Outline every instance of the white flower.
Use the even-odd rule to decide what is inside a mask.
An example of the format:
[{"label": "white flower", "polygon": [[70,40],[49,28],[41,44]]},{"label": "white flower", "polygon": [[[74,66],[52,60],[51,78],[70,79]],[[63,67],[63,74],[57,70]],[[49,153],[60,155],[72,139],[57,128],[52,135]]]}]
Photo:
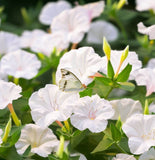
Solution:
[{"label": "white flower", "polygon": [[[138,32],[141,32],[139,33],[145,34],[149,36],[149,39],[153,40],[154,38],[155,40],[155,25],[153,25],[149,27],[144,26],[144,25],[141,21],[140,24],[139,22],[137,26],[138,28]],[[155,2],[154,1],[154,3],[155,3]]]},{"label": "white flower", "polygon": [[32,117],[36,124],[42,126],[42,127],[47,126],[48,126],[57,120],[60,121],[64,121],[68,119],[72,113],[73,111],[73,107],[72,103],[73,103],[77,100],[78,96],[77,94],[66,93],[59,90],[59,88],[55,85],[49,85],[51,84],[47,85],[44,87],[46,88],[42,88],[38,91],[33,93],[31,96],[29,100],[29,103],[31,110]]},{"label": "white flower", "polygon": [[11,82],[7,82],[0,80],[0,102],[1,106],[0,104],[0,109],[4,109],[9,103],[12,103],[12,101],[17,99],[22,96],[20,94],[20,93],[22,90],[20,86],[18,86]]},{"label": "white flower", "polygon": [[146,96],[147,96],[151,95],[153,91],[154,93],[155,91],[155,69],[148,68],[145,68],[138,70],[136,74],[135,80],[137,84],[138,85],[142,86],[146,86],[146,91],[147,89]]},{"label": "white flower", "polygon": [[18,141],[15,145],[16,148],[18,153],[21,154],[23,154],[28,147],[31,146],[31,152],[34,153],[35,153],[43,157],[47,157],[51,152],[56,150],[59,144],[59,142],[56,137],[53,133],[49,128],[43,128],[34,124],[28,124],[24,126],[25,127],[21,130],[21,134],[20,137]]},{"label": "white flower", "polygon": [[90,27],[90,29],[87,36],[87,41],[88,43],[103,44],[103,37],[107,37],[105,38],[109,41],[113,41],[117,39],[118,37],[118,29],[112,24],[108,22],[99,20],[94,22],[93,22]]},{"label": "white flower", "polygon": [[1,31],[0,32],[0,54],[5,54],[9,52],[14,51],[20,48],[20,40],[18,36],[12,33]]},{"label": "white flower", "polygon": [[98,1],[100,2],[89,3],[83,6],[79,6],[85,8],[87,10],[88,16],[91,22],[92,19],[97,17],[103,12],[105,4],[104,1]]},{"label": "white flower", "polygon": [[153,148],[152,148],[146,152],[143,153],[139,158],[139,160],[154,160],[155,158],[155,149]]},{"label": "white flower", "polygon": [[149,115],[137,114],[132,115],[134,116],[129,117],[125,123],[123,124],[122,128],[126,135],[127,135],[128,139],[128,143],[131,153],[136,154],[140,154],[146,152],[144,151],[148,151],[151,146],[155,146],[155,115]]},{"label": "white flower", "polygon": [[40,52],[48,56],[50,55],[55,47],[60,51],[64,49],[68,48],[69,44],[68,41],[66,41],[64,34],[63,34],[60,32],[55,32],[57,33],[47,34],[45,35],[35,41],[31,46],[31,50],[35,52]]},{"label": "white flower", "polygon": [[136,160],[136,157],[135,159],[133,155],[123,154],[117,154],[115,159],[114,157],[112,160]]},{"label": "white flower", "polygon": [[115,113],[114,115],[111,119],[117,120],[119,117],[120,116],[122,122],[125,122],[127,118],[128,118],[134,114],[137,113],[142,113],[142,107],[139,101],[135,101],[131,99],[127,98],[123,98],[123,99],[114,100],[110,101],[110,103],[115,111]]},{"label": "white flower", "polygon": [[37,56],[26,51],[21,50],[17,50],[17,51],[12,52],[2,57],[1,62],[1,71],[7,73],[5,74],[11,75],[17,78],[21,78],[30,79],[34,77],[38,72],[39,69],[41,65],[41,63],[37,58]]},{"label": "white flower", "polygon": [[74,115],[71,116],[71,123],[74,127],[79,129],[80,130],[84,130],[88,128],[91,132],[100,132],[106,129],[108,122],[107,120],[111,118],[113,116],[114,112],[111,105],[109,101],[102,99],[97,95],[95,95],[91,97],[87,96],[79,99],[79,100],[76,104],[74,110]]},{"label": "white flower", "polygon": [[58,32],[62,32],[66,37],[66,41],[74,43],[79,43],[83,38],[85,33],[89,30],[90,26],[89,18],[88,18],[86,10],[82,8],[77,8],[73,9],[67,10],[64,11],[53,19],[51,26],[52,33]]},{"label": "white flower", "polygon": [[155,1],[153,0],[136,0],[136,9],[139,11],[154,10],[155,12]]},{"label": "white flower", "polygon": [[[120,69],[120,72],[125,68],[128,63],[131,65],[132,65],[132,70],[129,77],[129,80],[133,80],[135,78],[135,74],[137,71],[138,70],[142,67],[142,63],[139,59],[138,61],[138,55],[136,54],[137,53],[132,51],[128,53],[128,56],[123,63]],[[116,71],[119,65],[121,56],[123,51],[111,50],[111,60],[110,58],[115,74],[116,72]],[[106,74],[107,74],[107,58],[105,55],[103,58],[104,63],[103,61],[103,66],[101,70],[100,71]]]},{"label": "white flower", "polygon": [[2,139],[1,135],[2,137],[3,132],[2,128],[1,130],[0,128],[0,144],[4,143],[3,142]]},{"label": "white flower", "polygon": [[32,31],[24,31],[21,36],[20,38],[21,48],[30,48],[34,42],[38,39],[42,39],[43,36],[47,34],[47,33],[42,30],[38,29],[36,29]]},{"label": "white flower", "polygon": [[71,7],[71,5],[66,1],[59,1],[57,2],[49,2],[43,7],[39,16],[39,18],[40,22],[46,25],[50,25],[52,22],[53,18],[60,14],[61,12],[67,9],[70,9]]},{"label": "white flower", "polygon": [[97,71],[99,71],[103,64],[104,63],[102,59],[99,55],[94,52],[93,48],[89,47],[81,47],[81,48],[73,50],[70,51],[64,54],[62,58],[61,58],[57,69],[56,76],[57,83],[59,83],[60,80],[62,76],[61,75],[60,68],[66,69],[75,74],[82,83],[83,84],[87,85],[93,81],[93,79],[91,78],[89,78],[89,76],[93,76]]},{"label": "white flower", "polygon": [[147,68],[155,69],[155,58],[151,58],[148,63],[147,66]]}]

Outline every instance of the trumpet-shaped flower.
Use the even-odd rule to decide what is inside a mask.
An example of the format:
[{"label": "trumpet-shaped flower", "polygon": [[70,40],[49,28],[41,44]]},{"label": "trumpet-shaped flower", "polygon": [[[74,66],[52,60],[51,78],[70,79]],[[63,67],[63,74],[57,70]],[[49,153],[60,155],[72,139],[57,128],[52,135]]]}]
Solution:
[{"label": "trumpet-shaped flower", "polygon": [[20,50],[16,50],[18,51],[11,52],[11,53],[6,55],[2,57],[1,62],[1,71],[9,75],[11,75],[17,78],[21,78],[30,79],[34,77],[38,72],[39,69],[41,65],[41,63],[37,58],[37,56],[26,51]]},{"label": "trumpet-shaped flower", "polygon": [[136,160],[136,157],[135,159],[133,155],[123,154],[117,154],[116,157],[115,157],[111,160]]},{"label": "trumpet-shaped flower", "polygon": [[155,58],[151,58],[148,63],[147,66],[147,68],[155,69]]},{"label": "trumpet-shaped flower", "polygon": [[[149,27],[144,26],[144,25],[141,21],[140,24],[139,22],[137,26],[138,28],[138,32],[141,32],[139,33],[145,34],[149,36],[149,39],[153,40],[154,38],[155,40],[155,25],[153,25]],[[154,3],[155,3],[155,2],[154,1]]]},{"label": "trumpet-shaped flower", "polygon": [[120,116],[121,121],[124,122],[131,116],[136,113],[142,113],[142,107],[139,101],[135,101],[131,99],[127,98],[123,98],[125,99],[114,100],[110,101],[110,102],[112,106],[115,111],[115,113],[113,117],[111,119],[117,120]]},{"label": "trumpet-shaped flower", "polygon": [[64,34],[63,34],[60,32],[55,32],[57,33],[47,34],[45,35],[35,41],[31,46],[31,50],[35,52],[40,52],[48,56],[52,53],[53,49],[56,48],[60,51],[64,49],[68,48],[69,44],[68,41],[66,41]]},{"label": "trumpet-shaped flower", "polygon": [[0,54],[5,54],[16,50],[20,48],[20,40],[18,36],[12,33],[1,31],[0,32],[0,45],[1,43],[0,48]]},{"label": "trumpet-shaped flower", "polygon": [[90,26],[89,18],[85,9],[81,8],[75,8],[73,9],[72,9],[64,11],[53,19],[51,26],[52,33],[58,32],[62,32],[66,37],[66,41],[74,43],[79,43],[83,38],[85,33],[89,30]]},{"label": "trumpet-shaped flower", "polygon": [[82,8],[82,6],[85,10],[86,9],[90,22],[92,19],[97,17],[100,16],[101,13],[103,12],[105,4],[104,1],[98,1],[100,2],[89,3],[85,5],[81,6],[78,6]]},{"label": "trumpet-shaped flower", "polygon": [[17,99],[22,96],[20,94],[20,93],[22,90],[20,86],[18,86],[11,82],[7,82],[0,80],[0,92],[1,90],[0,95],[0,102],[1,106],[0,104],[0,109],[4,109],[9,103],[12,103],[12,101]]},{"label": "trumpet-shaped flower", "polygon": [[66,93],[59,90],[58,86],[54,85],[46,85],[45,88],[42,88],[38,91],[33,93],[30,98],[29,101],[29,103],[31,110],[32,117],[36,124],[42,126],[42,127],[47,126],[48,126],[57,120],[60,121],[64,121],[68,119],[72,113],[73,111],[73,107],[72,103],[74,103],[78,98],[78,94]]},{"label": "trumpet-shaped flower", "polygon": [[109,41],[113,41],[117,39],[118,37],[118,30],[114,25],[110,23],[105,21],[99,21],[101,20],[97,21],[96,21],[91,24],[87,37],[87,42],[89,43],[102,44],[103,42],[103,37],[107,37],[105,38]]},{"label": "trumpet-shaped flower", "polygon": [[39,16],[39,19],[42,24],[49,25],[52,23],[53,18],[60,14],[62,11],[66,10],[71,8],[71,5],[66,1],[59,1],[57,2],[49,2],[43,7]]},{"label": "trumpet-shaped flower", "polygon": [[3,131],[4,130],[0,129],[0,144],[2,144],[3,140],[2,142],[2,137],[1,137],[3,133]]},{"label": "trumpet-shaped flower", "polygon": [[144,69],[139,69],[141,70],[137,71],[136,75],[135,80],[137,84],[138,85],[142,86],[146,86],[146,91],[147,89],[146,96],[147,96],[151,95],[154,91],[155,93],[155,80],[154,82],[155,76],[155,69],[147,68],[142,68]]},{"label": "trumpet-shaped flower", "polygon": [[78,78],[82,83],[83,84],[87,85],[93,81],[93,79],[88,76],[93,76],[96,72],[100,70],[103,64],[104,63],[102,59],[99,55],[94,52],[93,48],[89,47],[81,47],[81,48],[69,51],[70,52],[65,53],[61,59],[57,69],[56,76],[57,82],[58,84],[62,76],[61,73],[60,69],[62,69],[63,68],[68,70],[77,76]]},{"label": "trumpet-shaped flower", "polygon": [[43,36],[47,34],[47,33],[42,30],[38,29],[36,29],[32,31],[25,31],[23,32],[21,37],[20,38],[21,48],[29,48],[33,45],[32,44],[36,42],[37,41],[35,40],[42,39]]},{"label": "trumpet-shaped flower", "polygon": [[136,154],[140,154],[146,152],[144,151],[148,151],[151,146],[155,146],[155,115],[149,115],[137,114],[132,115],[134,116],[129,117],[125,123],[123,124],[122,128],[125,134],[127,135],[128,139],[128,143],[131,153]]},{"label": "trumpet-shaped flower", "polygon": [[155,158],[155,149],[153,148],[151,148],[151,149],[143,153],[139,158],[139,160],[154,160]]},{"label": "trumpet-shaped flower", "polygon": [[[133,80],[135,78],[135,74],[137,71],[138,70],[142,67],[142,64],[140,60],[138,60],[138,55],[134,52],[130,52],[129,51],[128,56],[124,61],[120,69],[120,73],[123,70],[128,63],[131,65],[132,65],[132,69],[129,77],[129,80]],[[111,58],[110,58],[112,65],[114,69],[115,74],[120,63],[121,56],[123,52],[124,51],[111,50]],[[104,63],[103,61],[103,66],[101,70],[100,71],[106,74],[107,74],[107,58],[105,55],[103,58]]]},{"label": "trumpet-shaped flower", "polygon": [[114,112],[111,105],[109,101],[102,99],[97,95],[95,95],[91,97],[87,96],[79,99],[74,108],[74,115],[71,116],[71,123],[74,127],[79,129],[80,130],[84,130],[88,128],[91,132],[100,132],[106,129],[108,123],[108,119],[109,119],[113,116]]},{"label": "trumpet-shaped flower", "polygon": [[16,148],[18,153],[21,154],[23,154],[30,145],[31,147],[31,152],[39,155],[43,157],[47,157],[51,152],[56,151],[57,147],[58,149],[59,142],[56,137],[53,133],[49,128],[43,128],[37,125],[33,124],[28,124],[24,126],[25,127],[21,130],[21,134],[20,137],[18,141],[15,145]]},{"label": "trumpet-shaped flower", "polygon": [[155,11],[155,2],[151,0],[136,0],[136,8],[138,11],[142,11],[153,10]]}]

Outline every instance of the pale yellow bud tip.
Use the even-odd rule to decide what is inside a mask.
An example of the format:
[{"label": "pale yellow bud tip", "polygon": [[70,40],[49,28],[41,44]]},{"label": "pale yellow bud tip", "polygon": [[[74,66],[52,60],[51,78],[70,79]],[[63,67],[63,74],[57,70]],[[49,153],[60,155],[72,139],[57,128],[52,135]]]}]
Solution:
[{"label": "pale yellow bud tip", "polygon": [[103,39],[103,50],[105,54],[106,55],[108,60],[110,60],[111,50],[111,48],[105,37]]},{"label": "pale yellow bud tip", "polygon": [[129,48],[129,44],[124,50],[121,56],[120,62],[122,63],[127,57],[128,56]]}]

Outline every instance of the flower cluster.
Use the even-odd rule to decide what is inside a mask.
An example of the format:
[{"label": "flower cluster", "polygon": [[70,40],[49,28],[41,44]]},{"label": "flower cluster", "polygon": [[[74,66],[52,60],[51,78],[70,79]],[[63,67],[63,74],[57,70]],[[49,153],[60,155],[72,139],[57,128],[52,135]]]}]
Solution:
[{"label": "flower cluster", "polygon": [[[62,160],[72,159],[87,160],[105,159],[118,160],[145,160],[155,159],[155,93],[155,58],[151,57],[154,52],[155,28],[155,24],[147,23],[151,26],[147,27],[142,22],[136,23],[138,32],[133,37],[137,40],[133,40],[134,44],[128,40],[133,33],[127,35],[127,30],[119,15],[128,14],[129,10],[120,10],[125,5],[129,5],[126,0],[113,3],[110,0],[106,2],[102,1],[81,5],[77,3],[74,7],[66,1],[50,2],[41,9],[39,17],[39,22],[49,27],[45,30],[40,29],[26,30],[22,32],[20,36],[6,31],[0,31],[0,140],[0,159],[6,159],[8,150],[13,159],[33,159]],[[155,8],[155,2],[151,1],[145,1],[136,0],[136,8],[137,12],[151,10],[150,14],[154,14]],[[29,24],[31,20],[27,11],[23,9],[22,12],[25,23]],[[139,54],[143,51],[149,51],[147,56]],[[138,15],[129,16],[129,20],[133,17]],[[118,41],[120,46],[115,47]],[[129,52],[129,44],[132,49]],[[135,47],[139,47],[138,51]],[[119,50],[110,49],[115,48]]]}]

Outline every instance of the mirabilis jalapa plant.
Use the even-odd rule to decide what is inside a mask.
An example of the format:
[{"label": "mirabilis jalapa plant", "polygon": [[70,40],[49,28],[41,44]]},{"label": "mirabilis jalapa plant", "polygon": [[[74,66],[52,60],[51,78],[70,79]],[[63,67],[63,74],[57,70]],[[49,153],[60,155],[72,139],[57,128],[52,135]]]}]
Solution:
[{"label": "mirabilis jalapa plant", "polygon": [[[50,20],[47,15],[45,22],[43,19],[46,14],[39,18],[44,24],[50,25],[52,33],[29,31],[25,32],[21,37],[22,44],[19,46],[28,51],[21,50],[9,51],[2,58],[0,64],[0,71],[8,73],[8,81],[14,81],[14,83],[10,82],[0,81],[0,113],[7,117],[7,121],[0,120],[0,151],[0,157],[6,159],[8,152],[8,157],[13,159],[60,160],[80,160],[84,159],[93,160],[130,160],[154,158],[155,135],[154,110],[152,109],[154,98],[155,87],[154,82],[155,70],[153,62],[149,62],[146,68],[141,69],[142,63],[139,59],[137,53],[133,51],[129,51],[129,45],[126,46],[124,50],[112,50],[110,45],[107,40],[103,37],[103,51],[106,56],[99,56],[92,46],[83,46],[76,49],[77,45],[82,39],[85,33],[89,31],[90,24],[92,19],[100,15],[104,7],[104,2],[103,1],[81,6],[81,4],[72,9],[70,5],[64,8],[64,11]],[[118,96],[112,97],[112,90],[119,89],[124,90],[128,93],[138,89],[143,85],[143,100],[139,101],[138,97],[131,97],[124,94],[122,99]],[[111,13],[115,17],[116,11],[120,10],[125,3],[126,5],[126,0],[121,0],[117,3],[114,3]],[[50,80],[52,75],[52,80],[53,84],[41,84],[40,79],[42,76],[45,81],[46,74],[50,75]],[[152,37],[152,30],[145,28],[143,33]],[[74,44],[71,50],[68,49],[69,43]],[[86,28],[77,27],[76,23],[81,24]],[[66,91],[66,87],[73,88],[71,92]],[[81,17],[73,23],[74,17]],[[68,24],[72,24],[73,28],[69,28]],[[110,0],[107,5],[111,6]],[[61,6],[56,6],[61,10]],[[31,38],[33,43],[29,43]],[[98,10],[94,9],[96,5]],[[64,84],[59,82],[63,80]],[[64,23],[64,26],[59,25]],[[64,40],[66,34],[66,41]],[[27,51],[37,52],[33,53]],[[84,17],[79,16],[84,15]]]}]

